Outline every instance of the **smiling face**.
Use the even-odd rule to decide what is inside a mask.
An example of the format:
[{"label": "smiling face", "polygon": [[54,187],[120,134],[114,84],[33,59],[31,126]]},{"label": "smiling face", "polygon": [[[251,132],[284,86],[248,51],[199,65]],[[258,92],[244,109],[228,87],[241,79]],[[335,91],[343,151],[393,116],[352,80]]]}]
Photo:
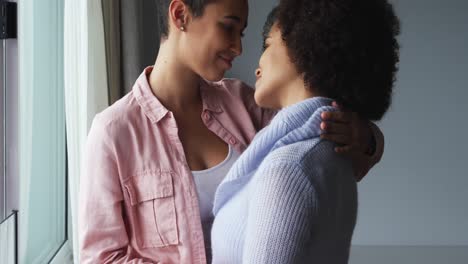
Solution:
[{"label": "smiling face", "polygon": [[265,108],[280,109],[294,102],[295,97],[303,95],[300,88],[304,89],[303,79],[297,71],[295,66],[290,59],[286,45],[282,38],[280,29],[276,23],[271,28],[268,36],[265,41],[265,48],[259,62],[259,67],[256,71],[256,80],[255,100],[258,105]]},{"label": "smiling face", "polygon": [[248,10],[248,5],[246,0],[218,0],[206,5],[202,16],[193,18],[187,26],[186,34],[184,34],[182,45],[182,58],[192,70],[205,79],[212,81],[220,80],[224,75],[226,71],[232,67],[233,60],[242,53],[242,40],[243,32],[247,24]]}]

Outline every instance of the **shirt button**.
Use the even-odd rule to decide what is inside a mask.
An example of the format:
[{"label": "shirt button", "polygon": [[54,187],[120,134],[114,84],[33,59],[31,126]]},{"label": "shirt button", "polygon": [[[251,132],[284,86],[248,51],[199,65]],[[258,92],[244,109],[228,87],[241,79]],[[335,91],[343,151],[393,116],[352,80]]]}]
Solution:
[{"label": "shirt button", "polygon": [[237,143],[236,139],[232,138],[230,140],[229,138],[229,142],[231,145],[235,145]]},{"label": "shirt button", "polygon": [[204,119],[206,120],[210,120],[211,119],[211,115],[209,113],[205,112],[203,115]]}]

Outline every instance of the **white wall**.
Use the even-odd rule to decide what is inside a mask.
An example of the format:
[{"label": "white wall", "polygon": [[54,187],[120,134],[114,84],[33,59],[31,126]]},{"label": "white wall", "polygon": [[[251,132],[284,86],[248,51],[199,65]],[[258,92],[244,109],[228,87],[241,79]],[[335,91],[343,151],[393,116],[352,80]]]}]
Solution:
[{"label": "white wall", "polygon": [[[380,125],[386,137],[386,148],[384,158],[359,185],[360,202],[358,223],[355,232],[353,244],[358,245],[429,245],[450,246],[455,245],[468,246],[468,174],[466,169],[468,162],[468,124],[466,104],[468,97],[468,6],[468,1],[458,0],[445,1],[427,0],[394,0],[396,11],[402,22],[400,71],[395,89],[394,102],[390,110]],[[266,0],[249,1],[250,7],[249,26],[244,39],[244,55],[237,60],[229,76],[239,78],[254,84],[254,70],[257,65],[261,50],[261,30],[267,14],[276,1]]]},{"label": "white wall", "polygon": [[394,0],[402,25],[400,70],[394,96],[394,102],[390,111],[380,125],[386,136],[386,150],[383,160],[359,186],[360,196],[360,210],[358,223],[353,243],[363,245],[468,245],[468,175],[467,170],[468,156],[465,152],[468,148],[468,128],[466,102],[468,95],[468,15],[468,2],[461,0],[444,1],[426,0]]}]

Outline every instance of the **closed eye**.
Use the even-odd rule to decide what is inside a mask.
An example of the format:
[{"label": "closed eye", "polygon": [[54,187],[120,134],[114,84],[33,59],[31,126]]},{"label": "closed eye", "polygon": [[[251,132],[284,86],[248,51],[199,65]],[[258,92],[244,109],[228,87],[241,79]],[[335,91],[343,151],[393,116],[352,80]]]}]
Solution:
[{"label": "closed eye", "polygon": [[[230,34],[233,33],[234,29],[235,31],[235,26],[229,24],[225,24],[223,23],[222,25],[225,31]],[[240,34],[241,37],[244,37],[245,35],[243,31]]]}]

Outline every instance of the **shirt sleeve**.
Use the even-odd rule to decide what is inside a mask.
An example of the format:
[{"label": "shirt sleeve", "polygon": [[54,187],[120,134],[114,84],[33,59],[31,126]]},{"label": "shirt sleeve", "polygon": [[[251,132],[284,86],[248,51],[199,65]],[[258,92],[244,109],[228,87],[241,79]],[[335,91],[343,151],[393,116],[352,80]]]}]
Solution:
[{"label": "shirt sleeve", "polygon": [[114,145],[105,126],[96,117],[94,120],[88,136],[83,159],[82,173],[80,181],[79,204],[79,231],[80,263],[130,263],[135,264],[152,263],[130,255],[128,235],[124,223],[122,215],[123,195],[120,184],[118,168]]},{"label": "shirt sleeve", "polygon": [[[277,111],[275,110],[263,108],[257,105],[254,98],[254,88],[253,88],[239,80],[232,79],[231,81],[236,82],[236,85],[241,85],[240,96],[256,127],[257,131],[258,131],[267,126],[277,113]],[[355,176],[358,181],[362,180],[370,170],[373,167],[381,160],[384,152],[384,136],[378,126],[371,122],[369,122],[376,144],[376,149],[372,156],[365,154],[352,156],[353,165]]]},{"label": "shirt sleeve", "polygon": [[369,122],[376,144],[375,148],[375,152],[370,156],[366,154],[360,155],[356,155],[352,156],[353,166],[356,178],[359,181],[363,179],[367,174],[370,170],[373,167],[380,161],[383,155],[384,151],[384,136],[378,126],[371,122]]},{"label": "shirt sleeve", "polygon": [[309,251],[308,244],[310,240],[314,223],[317,219],[318,210],[316,194],[312,185],[298,166],[283,165],[279,163],[259,171],[260,175],[254,179],[253,185],[255,189],[249,193],[249,208],[246,233],[246,238],[243,250],[243,263],[247,264],[254,263],[284,264],[295,263],[303,263],[305,255]]}]

